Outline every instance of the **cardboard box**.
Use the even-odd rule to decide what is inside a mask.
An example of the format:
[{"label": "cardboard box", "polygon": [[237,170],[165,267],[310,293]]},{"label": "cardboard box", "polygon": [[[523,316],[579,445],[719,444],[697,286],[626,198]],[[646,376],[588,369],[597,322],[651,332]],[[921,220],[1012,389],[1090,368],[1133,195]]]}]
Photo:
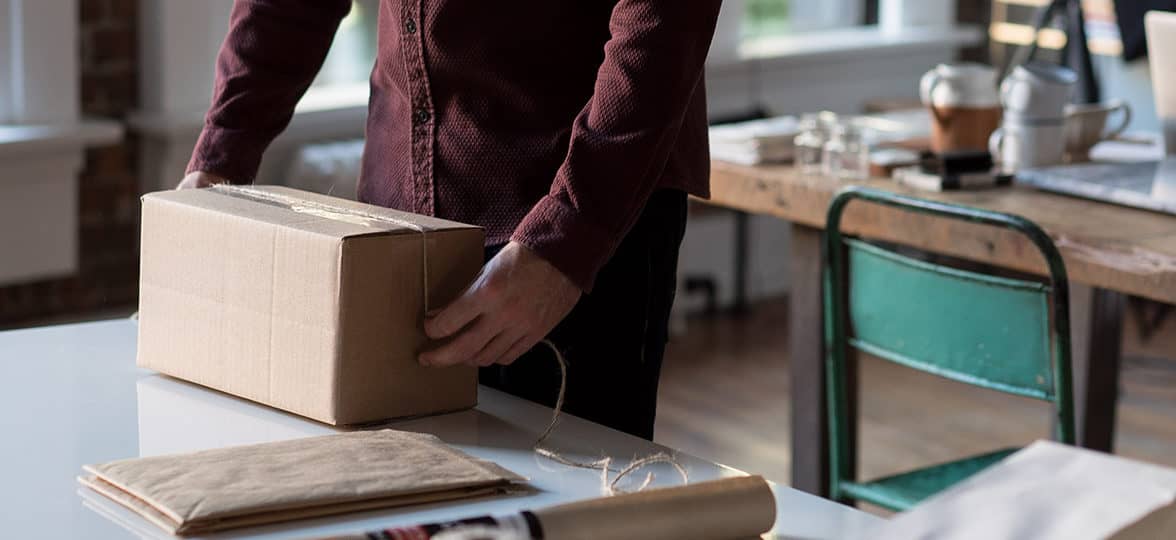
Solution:
[{"label": "cardboard box", "polygon": [[355,424],[466,409],[476,404],[477,369],[469,367],[439,369],[420,366],[415,358],[427,341],[422,328],[424,309],[444,306],[470,283],[483,264],[483,232],[480,228],[276,186],[219,186],[208,189],[159,192],[143,196],[138,365],[330,424]]}]

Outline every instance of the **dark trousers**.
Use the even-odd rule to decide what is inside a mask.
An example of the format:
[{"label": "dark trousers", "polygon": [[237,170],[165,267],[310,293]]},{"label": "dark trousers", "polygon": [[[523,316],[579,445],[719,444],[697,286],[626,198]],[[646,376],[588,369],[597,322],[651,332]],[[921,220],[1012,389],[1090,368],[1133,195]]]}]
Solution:
[{"label": "dark trousers", "polygon": [[[675,190],[661,190],[652,195],[637,222],[599,273],[591,293],[583,295],[571,312],[547,337],[563,352],[567,367],[567,384],[564,412],[647,439],[652,439],[656,406],[658,380],[668,333],[668,319],[675,292],[678,254],[686,223],[686,194]],[[549,349],[540,343],[509,366],[497,365],[480,369],[480,383],[550,407],[555,403],[560,382],[559,368]],[[493,246],[485,250],[488,259],[503,246]]]}]

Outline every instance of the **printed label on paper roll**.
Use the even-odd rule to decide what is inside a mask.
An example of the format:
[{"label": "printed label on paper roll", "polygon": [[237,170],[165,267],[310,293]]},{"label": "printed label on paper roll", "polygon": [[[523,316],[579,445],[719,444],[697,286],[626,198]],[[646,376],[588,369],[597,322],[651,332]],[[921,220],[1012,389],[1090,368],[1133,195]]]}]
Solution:
[{"label": "printed label on paper roll", "polygon": [[378,531],[367,533],[366,538],[372,540],[541,540],[543,536],[537,519],[528,511],[520,514],[503,516],[484,516],[453,521]]}]

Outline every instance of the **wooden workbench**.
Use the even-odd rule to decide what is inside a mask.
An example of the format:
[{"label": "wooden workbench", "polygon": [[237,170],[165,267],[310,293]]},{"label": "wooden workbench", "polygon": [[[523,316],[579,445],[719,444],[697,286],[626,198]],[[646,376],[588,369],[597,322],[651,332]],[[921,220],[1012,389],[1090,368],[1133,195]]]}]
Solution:
[{"label": "wooden workbench", "polygon": [[[926,198],[1020,215],[1039,224],[1051,235],[1063,256],[1071,282],[1074,388],[1079,445],[1112,451],[1125,294],[1176,304],[1176,217],[1016,187],[976,191],[939,193],[911,190],[884,178],[855,183]],[[781,218],[792,223],[789,356],[792,381],[792,485],[813,493],[826,494],[828,458],[823,370],[822,307],[820,271],[820,229],[824,226],[826,209],[834,193],[848,183],[827,178],[803,175],[790,166],[745,166],[713,161],[710,204]],[[1030,242],[1015,232],[856,202],[846,210],[843,231],[1020,271],[1044,274],[1044,262]]]}]

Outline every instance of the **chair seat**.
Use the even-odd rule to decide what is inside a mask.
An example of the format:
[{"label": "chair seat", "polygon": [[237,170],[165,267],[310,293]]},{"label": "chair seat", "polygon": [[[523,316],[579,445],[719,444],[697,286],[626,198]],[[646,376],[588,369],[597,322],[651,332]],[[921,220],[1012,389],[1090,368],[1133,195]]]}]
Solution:
[{"label": "chair seat", "polygon": [[986,468],[1020,449],[1009,448],[891,476],[864,483],[858,482],[844,482],[841,486],[844,495],[850,498],[878,505],[892,510],[901,511],[911,507],[930,496]]}]

